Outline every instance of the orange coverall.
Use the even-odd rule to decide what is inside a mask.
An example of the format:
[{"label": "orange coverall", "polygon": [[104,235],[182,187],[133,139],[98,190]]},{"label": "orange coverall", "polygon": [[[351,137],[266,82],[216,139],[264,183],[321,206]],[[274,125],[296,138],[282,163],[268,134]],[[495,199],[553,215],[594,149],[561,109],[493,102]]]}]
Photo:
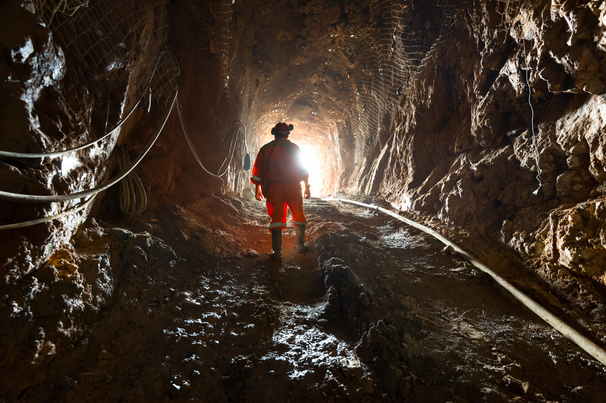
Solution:
[{"label": "orange coverall", "polygon": [[272,218],[268,229],[286,228],[287,205],[292,215],[291,225],[307,223],[303,208],[303,200],[301,188],[301,181],[307,181],[309,175],[307,170],[301,162],[299,147],[285,138],[278,138],[262,146],[256,158],[252,172],[251,182],[256,185],[261,185],[261,189],[266,199],[267,213]]}]

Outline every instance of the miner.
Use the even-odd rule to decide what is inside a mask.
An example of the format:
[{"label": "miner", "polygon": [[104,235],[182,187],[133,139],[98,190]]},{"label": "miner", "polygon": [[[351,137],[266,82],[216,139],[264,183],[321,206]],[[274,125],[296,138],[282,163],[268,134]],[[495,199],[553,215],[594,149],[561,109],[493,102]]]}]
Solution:
[{"label": "miner", "polygon": [[275,260],[281,260],[282,230],[286,228],[287,206],[290,210],[292,215],[291,223],[295,226],[297,247],[299,253],[305,253],[309,249],[305,241],[305,231],[306,219],[303,208],[303,196],[301,190],[301,181],[305,184],[304,195],[306,199],[310,197],[310,186],[308,182],[309,174],[302,162],[300,148],[289,140],[290,133],[293,129],[293,125],[280,122],[270,131],[274,136],[274,140],[262,146],[257,156],[253,167],[251,181],[256,187],[255,198],[260,201],[265,195],[268,214],[271,218],[269,228],[271,232],[273,252],[269,256]]}]

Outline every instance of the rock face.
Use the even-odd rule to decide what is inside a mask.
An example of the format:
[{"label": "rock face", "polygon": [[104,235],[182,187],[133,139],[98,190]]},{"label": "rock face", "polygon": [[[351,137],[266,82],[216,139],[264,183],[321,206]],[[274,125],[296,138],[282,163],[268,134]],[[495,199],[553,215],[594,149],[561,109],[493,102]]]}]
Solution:
[{"label": "rock face", "polygon": [[[112,0],[59,9],[36,2],[7,1],[0,5],[1,34],[0,151],[46,153],[77,147],[111,132],[107,139],[85,150],[60,156],[29,159],[4,154],[0,162],[0,225],[37,219],[77,208],[83,200],[31,204],[15,199],[14,194],[35,195],[73,194],[101,186],[121,172],[114,148],[125,145],[132,159],[141,154],[160,126],[178,86],[182,120],[170,114],[161,137],[136,169],[149,196],[148,210],[187,203],[219,193],[240,193],[250,185],[242,163],[247,152],[254,159],[256,150],[271,137],[268,130],[279,120],[295,124],[291,140],[315,153],[311,182],[314,195],[343,192],[377,194],[401,210],[455,225],[511,248],[528,263],[528,274],[536,273],[568,299],[606,284],[606,58],[606,7],[599,1],[568,0],[558,4],[545,0],[533,2],[493,0],[372,1],[288,0],[218,2],[197,0],[123,2]],[[112,293],[112,272],[102,261],[81,257],[75,234],[88,217],[119,217],[118,190],[113,186],[80,212],[22,229],[3,230],[0,248],[0,294],[18,296],[1,299],[3,317],[16,318],[9,301],[20,300],[18,312],[45,307],[41,290],[28,294],[42,275],[47,285],[68,283],[73,300],[89,298],[87,311],[97,312]],[[22,314],[23,337],[39,340],[28,358],[35,364],[54,354],[55,343]],[[2,348],[0,363],[14,363],[9,347]],[[190,135],[190,146],[182,135],[181,120]],[[108,278],[105,285],[97,278],[101,273]],[[219,207],[207,214],[222,214]]]},{"label": "rock face", "polygon": [[569,2],[556,6],[544,1],[527,9],[518,5],[504,11],[500,2],[473,2],[457,20],[449,39],[438,48],[432,60],[439,63],[422,68],[418,76],[427,96],[418,104],[413,127],[398,133],[401,140],[395,140],[392,153],[400,156],[387,170],[379,189],[394,203],[497,238],[546,271],[553,271],[565,267],[581,277],[586,276],[604,283],[605,251],[599,233],[605,222],[599,217],[604,198],[604,123],[606,115],[600,66],[603,62],[604,12],[596,3]]}]

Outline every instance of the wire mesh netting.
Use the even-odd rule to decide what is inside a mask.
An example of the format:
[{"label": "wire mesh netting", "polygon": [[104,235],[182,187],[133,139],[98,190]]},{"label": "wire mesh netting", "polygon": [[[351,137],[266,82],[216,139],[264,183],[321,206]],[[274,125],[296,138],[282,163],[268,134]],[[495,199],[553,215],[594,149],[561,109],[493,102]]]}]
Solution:
[{"label": "wire mesh netting", "polygon": [[533,22],[532,15],[532,10],[535,8],[533,2],[529,0],[498,0],[497,2],[496,11],[501,17],[499,28],[503,30],[514,37],[527,40],[533,39],[537,36],[538,28]]},{"label": "wire mesh netting", "polygon": [[[209,48],[202,48],[204,55],[208,51],[218,57],[218,63],[212,59],[200,57],[199,64],[206,75],[221,78],[224,93],[232,103],[234,113],[240,123],[245,122],[236,129],[236,125],[228,135],[230,139],[229,154],[232,147],[232,140],[238,143],[236,155],[243,156],[249,151],[245,146],[250,139],[246,138],[248,132],[241,129],[247,126],[250,111],[248,107],[251,93],[248,89],[251,82],[247,80],[247,75],[250,71],[251,51],[246,47],[247,41],[237,40],[234,24],[234,15],[236,11],[235,0],[183,0],[183,3],[200,24],[196,28],[205,31],[205,36],[210,38]],[[229,168],[226,172],[224,184],[225,189],[232,189],[238,194],[249,182],[248,172],[242,170],[243,165],[240,158],[233,158],[233,165],[230,161]]]},{"label": "wire mesh netting", "polygon": [[177,80],[180,73],[180,68],[178,62],[172,53],[166,51],[161,52],[157,62],[157,66],[149,83],[150,93],[157,101],[162,103],[167,107],[172,100],[172,96],[177,88],[178,87]]},{"label": "wire mesh netting", "polygon": [[433,52],[448,35],[458,13],[463,7],[465,2],[450,0],[442,0],[423,2],[385,0],[378,5],[382,16],[378,28],[371,37],[363,38],[364,32],[349,31],[349,36],[356,41],[363,40],[367,42],[358,48],[357,67],[363,73],[353,76],[352,89],[356,99],[351,118],[353,133],[356,138],[355,163],[360,162],[378,142],[381,126],[385,116],[394,116],[399,109],[409,113],[413,110],[422,95],[419,93],[418,76]]},{"label": "wire mesh netting", "polygon": [[[112,75],[120,81],[127,81],[130,73],[130,69],[143,53],[157,60],[166,39],[167,21],[165,8],[166,0],[117,1],[109,0],[94,1],[82,0],[32,0],[34,11],[51,31],[56,42],[60,44],[67,55],[72,59],[83,65],[79,68],[86,69],[95,76],[103,74],[107,76]],[[165,62],[174,63],[174,60],[167,59],[158,66],[155,79],[163,83],[159,89],[161,98],[166,98],[166,81],[174,68]],[[152,73],[153,63],[147,69],[148,76]],[[143,86],[137,90],[143,91]],[[137,97],[141,94],[132,94]]]},{"label": "wire mesh netting", "polygon": [[518,14],[524,0],[497,0],[496,12],[501,15],[501,28],[507,31],[510,29],[514,22],[516,17]]},{"label": "wire mesh netting", "polygon": [[200,23],[200,28],[207,30],[210,35],[213,39],[210,44],[210,52],[218,55],[220,59],[221,71],[221,76],[223,77],[225,89],[229,95],[229,80],[232,75],[231,70],[238,53],[235,49],[235,40],[233,30],[234,1],[229,0],[184,0],[184,3]]},{"label": "wire mesh netting", "polygon": [[[56,141],[47,146],[57,155],[40,161],[41,166],[48,165],[58,156],[74,161],[79,160],[74,166],[81,166],[78,171],[62,173],[57,181],[64,183],[63,187],[74,193],[97,186],[102,177],[110,171],[108,160],[121,132],[127,133],[134,123],[126,120],[138,105],[145,105],[150,112],[153,102],[169,106],[177,87],[179,64],[173,55],[165,49],[167,30],[166,0],[142,0],[127,2],[112,0],[89,1],[79,0],[32,0],[27,6],[30,11],[34,12],[50,31],[55,44],[59,45],[65,57],[66,70],[71,72],[70,79],[74,79],[74,85],[69,88],[71,97],[87,100],[76,104],[79,109],[62,118],[68,123],[77,122],[67,136],[55,136]],[[68,86],[58,85],[55,91],[62,92]],[[57,204],[53,204],[51,214],[61,207]],[[45,105],[41,104],[38,113],[43,113]],[[83,153],[76,151],[81,149],[94,150]],[[54,129],[49,124],[45,130]]]},{"label": "wire mesh netting", "polygon": [[[342,26],[348,41],[330,50],[337,60],[355,59],[355,70],[350,79],[343,81],[341,91],[347,91],[354,107],[348,109],[352,134],[356,137],[355,156],[356,163],[376,145],[385,115],[393,116],[399,109],[414,108],[419,96],[417,82],[419,72],[433,52],[448,35],[457,15],[466,2],[455,0],[414,1],[408,0],[384,0],[375,2],[371,5],[381,9],[380,26],[369,35],[365,27],[355,24]],[[237,11],[237,4],[232,0],[185,0],[183,2],[211,37],[210,52],[219,56],[221,73],[226,93],[240,96],[237,104],[243,104],[249,92],[241,90],[247,86],[246,76],[251,62],[251,49],[246,48],[247,38],[238,38],[234,25],[234,15]],[[313,111],[317,120],[331,121],[333,111]],[[314,46],[324,46],[319,42],[307,48],[311,53]],[[329,66],[325,70],[338,70]]]}]

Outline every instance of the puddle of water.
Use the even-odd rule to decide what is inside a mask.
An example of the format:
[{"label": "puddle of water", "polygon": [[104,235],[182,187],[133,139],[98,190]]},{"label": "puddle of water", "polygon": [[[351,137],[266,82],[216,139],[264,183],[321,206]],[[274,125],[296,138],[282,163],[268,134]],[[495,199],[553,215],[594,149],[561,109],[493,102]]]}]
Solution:
[{"label": "puddle of water", "polygon": [[317,321],[324,309],[324,304],[319,304],[314,306],[306,305],[285,304],[280,307],[280,319],[281,325],[274,333],[272,339],[274,346],[278,346],[282,352],[271,351],[260,359],[265,360],[286,360],[290,365],[292,369],[287,375],[292,379],[300,378],[320,367],[326,367],[337,366],[351,368],[358,368],[362,366],[351,345],[331,334],[325,332],[316,326]]}]

